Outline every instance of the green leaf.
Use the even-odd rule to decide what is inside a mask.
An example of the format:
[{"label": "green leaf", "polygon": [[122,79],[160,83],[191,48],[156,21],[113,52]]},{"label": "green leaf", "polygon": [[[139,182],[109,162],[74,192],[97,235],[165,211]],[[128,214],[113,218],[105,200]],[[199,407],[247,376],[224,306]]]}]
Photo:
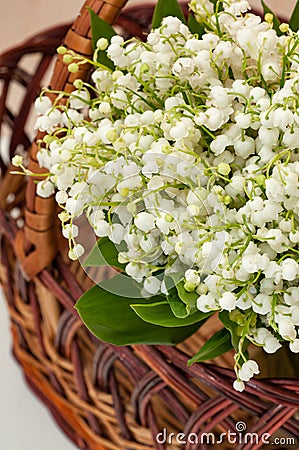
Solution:
[{"label": "green leaf", "polygon": [[168,302],[166,301],[160,301],[155,303],[147,304],[132,304],[131,307],[139,317],[140,317],[146,322],[166,327],[174,327],[185,326],[199,322],[205,321],[212,313],[203,313],[199,311],[191,316],[188,316],[184,318],[179,318],[174,315]]},{"label": "green leaf", "polygon": [[[176,287],[178,298],[185,304],[186,310],[188,314],[192,314],[197,311],[197,304],[198,294],[195,292],[187,292],[184,287],[184,280],[183,282],[184,275],[179,273],[174,273],[168,275],[165,279],[165,284],[167,289],[171,289],[174,285]],[[169,281],[168,277],[171,279]]]},{"label": "green leaf", "polygon": [[175,316],[180,319],[185,318],[189,315],[185,305],[179,297],[178,294],[176,287],[171,287],[173,288],[169,289],[166,297],[172,311]]},{"label": "green leaf", "polygon": [[279,30],[280,22],[276,15],[267,5],[264,1],[265,0],[261,0],[262,5],[263,7],[264,15],[268,13],[272,14],[273,16],[273,27],[277,33],[278,36],[281,36],[283,33]]},{"label": "green leaf", "polygon": [[118,259],[118,255],[119,251],[116,247],[114,243],[107,237],[102,237],[97,243],[94,247],[91,252],[86,259],[84,263],[84,267],[99,266],[110,266],[118,268],[124,270],[126,264],[119,263]]},{"label": "green leaf", "polygon": [[[238,324],[230,319],[228,311],[221,311],[218,316],[220,320],[223,324],[226,329],[230,332],[231,336],[231,342],[233,347],[237,354],[239,353],[239,344],[241,337],[238,332],[240,328]],[[242,344],[242,352],[245,358],[248,358],[248,354],[247,349],[250,343],[250,341],[249,340],[245,338],[243,343]],[[243,360],[243,362],[247,361],[242,356],[240,361]]]},{"label": "green leaf", "polygon": [[185,303],[188,314],[193,314],[196,310],[197,312],[197,300],[199,296],[196,292],[187,292],[184,288],[184,284],[186,284],[182,281],[181,280],[176,286],[178,293],[179,298]]},{"label": "green leaf", "polygon": [[290,26],[293,31],[295,32],[299,30],[299,1],[297,1],[291,17],[289,23]]},{"label": "green leaf", "polygon": [[164,327],[151,324],[143,321],[133,310],[130,305],[135,297],[139,303],[146,304],[151,300],[140,297],[140,287],[130,278],[122,275],[118,275],[110,280],[105,280],[98,285],[94,286],[81,297],[75,306],[82,320],[90,331],[101,340],[117,345],[148,344],[160,344],[173,345],[183,341],[196,331],[199,325],[198,323],[192,325],[181,327]]},{"label": "green leaf", "polygon": [[192,34],[197,35],[198,35],[199,39],[204,34],[205,30],[205,29],[204,25],[199,23],[195,18],[193,14],[189,14],[188,19],[188,26]]},{"label": "green leaf", "polygon": [[173,274],[170,276],[166,276],[164,280],[167,291],[167,293],[166,297],[172,311],[175,316],[180,319],[185,318],[189,315],[189,313],[186,307],[186,304],[180,299],[176,285],[177,281],[176,280],[176,276],[179,276],[179,274]]},{"label": "green leaf", "polygon": [[194,363],[213,359],[229,351],[233,348],[231,340],[231,335],[229,331],[225,327],[223,329],[214,334],[201,348],[198,353],[193,356],[188,362],[188,366]]},{"label": "green leaf", "polygon": [[238,347],[240,339],[240,337],[237,333],[238,325],[237,323],[230,320],[229,316],[229,312],[224,310],[220,312],[218,316],[220,320],[223,324],[226,329],[230,332],[231,336],[231,341],[234,349],[238,352],[239,348]]},{"label": "green leaf", "polygon": [[[92,40],[93,49],[95,52],[97,41],[101,38],[106,38],[110,42],[112,37],[117,34],[112,26],[98,16],[92,9],[88,7],[88,12],[89,10],[91,24]],[[112,70],[116,69],[114,64],[107,55],[107,52],[103,50],[98,50],[97,59],[99,63]]]},{"label": "green leaf", "polygon": [[160,26],[163,19],[164,18],[168,16],[173,16],[179,18],[182,22],[186,24],[186,22],[184,14],[177,0],[158,0],[154,12],[152,22],[152,28],[157,28]]}]

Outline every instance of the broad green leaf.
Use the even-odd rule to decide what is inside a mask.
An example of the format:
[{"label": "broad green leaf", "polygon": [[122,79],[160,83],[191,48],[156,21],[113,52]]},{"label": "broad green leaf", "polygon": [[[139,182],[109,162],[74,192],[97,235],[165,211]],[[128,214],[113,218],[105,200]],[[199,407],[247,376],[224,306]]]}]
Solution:
[{"label": "broad green leaf", "polygon": [[289,23],[290,26],[293,31],[295,32],[299,30],[299,1],[297,1],[291,17]]},{"label": "broad green leaf", "polygon": [[130,278],[122,275],[118,275],[110,280],[106,280],[94,286],[81,297],[75,306],[82,320],[90,331],[101,340],[107,342],[117,345],[148,344],[157,344],[174,345],[183,341],[197,330],[199,325],[198,323],[192,325],[181,327],[163,327],[147,323],[139,317],[137,315],[130,306],[134,300],[145,304],[151,301],[155,301],[155,297],[148,299],[140,298],[140,287]]},{"label": "broad green leaf", "polygon": [[193,314],[196,310],[197,312],[197,300],[199,296],[196,292],[187,292],[184,288],[184,282],[182,281],[177,284],[176,288],[177,288],[179,298],[185,303],[188,314]]},{"label": "broad green leaf", "polygon": [[[171,309],[173,313],[176,317],[181,319],[187,317],[189,314],[187,310],[186,305],[180,298],[176,287],[176,281],[174,281],[173,276],[168,276],[166,276],[164,280],[167,291],[167,293],[166,297]],[[174,274],[174,276],[177,275],[179,274]]]},{"label": "broad green leaf", "polygon": [[205,321],[212,313],[203,313],[199,311],[191,316],[187,316],[186,318],[179,318],[174,315],[168,302],[166,301],[162,301],[149,304],[132,304],[131,307],[136,313],[140,317],[146,322],[167,327],[174,327],[185,326],[199,322]]},{"label": "broad green leaf", "polygon": [[185,318],[189,315],[185,305],[179,297],[178,294],[176,287],[172,287],[172,288],[168,290],[168,293],[166,297],[172,311],[174,315],[178,318]]},{"label": "broad green leaf", "polygon": [[268,13],[272,14],[273,16],[273,27],[275,31],[276,31],[278,36],[281,36],[283,33],[279,30],[280,22],[276,15],[268,6],[264,1],[265,0],[261,0],[262,5],[263,7],[264,15]]},{"label": "broad green leaf", "polygon": [[[239,354],[239,344],[241,337],[238,332],[238,328],[239,328],[238,324],[230,320],[229,313],[228,311],[221,311],[218,316],[220,320],[223,324],[226,329],[230,332],[231,336],[231,342],[233,347],[237,354],[238,352]],[[248,354],[247,349],[250,343],[249,339],[245,339],[242,345],[242,350],[243,354],[246,359],[243,359],[243,356],[241,356],[241,360],[239,361],[241,364],[241,361],[245,362],[248,357]]]},{"label": "broad green leaf", "polygon": [[173,273],[168,276],[172,281],[173,282],[169,282],[166,277],[165,281],[167,290],[169,287],[169,289],[173,286],[177,287],[176,288],[179,299],[183,301],[183,302],[186,306],[186,310],[188,314],[192,314],[197,311],[197,304],[198,294],[195,292],[187,292],[184,287],[183,274],[177,273]]},{"label": "broad green leaf", "polygon": [[194,34],[198,35],[199,39],[204,34],[205,30],[204,25],[199,23],[195,18],[193,14],[189,14],[188,19],[188,26],[192,34]]},{"label": "broad green leaf", "polygon": [[188,362],[188,366],[194,363],[213,359],[229,351],[233,348],[231,340],[231,336],[230,331],[225,328],[214,334],[201,348],[198,353],[193,356]]},{"label": "broad green leaf", "polygon": [[86,259],[84,263],[84,267],[99,266],[110,266],[118,268],[124,270],[125,264],[119,263],[118,258],[118,250],[113,242],[107,237],[102,237],[97,243],[94,247],[91,252]]},{"label": "broad green leaf", "polygon": [[177,0],[158,0],[154,12],[152,22],[152,28],[157,28],[160,26],[163,19],[164,18],[168,16],[173,16],[178,18],[184,23],[186,23],[185,17],[183,12]]},{"label": "broad green leaf", "polygon": [[238,347],[240,339],[240,335],[237,334],[238,324],[230,320],[228,311],[221,311],[218,316],[220,320],[223,324],[226,329],[230,332],[231,336],[231,341],[234,349],[238,352]]},{"label": "broad green leaf", "polygon": [[[97,42],[100,38],[106,38],[110,42],[112,37],[117,34],[114,30],[112,26],[98,16],[91,8],[87,8],[89,12],[90,16],[91,25],[92,39],[93,50],[95,51]],[[115,66],[113,62],[108,57],[106,51],[100,50],[102,51],[98,51],[98,55],[97,59],[99,63],[112,70],[114,70]]]}]

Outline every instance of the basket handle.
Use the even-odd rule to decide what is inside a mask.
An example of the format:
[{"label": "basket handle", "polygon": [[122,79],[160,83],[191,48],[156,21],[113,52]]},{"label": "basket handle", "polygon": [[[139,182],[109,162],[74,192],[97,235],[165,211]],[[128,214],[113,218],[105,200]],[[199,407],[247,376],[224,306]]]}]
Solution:
[{"label": "basket handle", "polygon": [[[61,239],[57,217],[57,208],[54,197],[46,198],[37,197],[35,178],[30,178],[27,185],[26,192],[25,227],[17,233],[15,241],[15,251],[20,263],[24,276],[29,280],[33,278],[53,261],[60,247]],[[88,57],[92,56],[92,49],[90,19],[87,7],[91,8],[94,12],[109,23],[113,24],[128,0],[86,0],[77,18],[67,33],[63,45],[79,54]],[[88,64],[81,66],[79,72],[71,74],[62,60],[62,55],[58,55],[53,75],[50,84],[50,89],[70,92],[74,89],[73,82],[78,78],[86,80],[89,74],[90,68]],[[31,147],[28,168],[33,172],[39,174],[43,172],[37,161],[38,146],[36,142],[44,136],[38,133]]]}]

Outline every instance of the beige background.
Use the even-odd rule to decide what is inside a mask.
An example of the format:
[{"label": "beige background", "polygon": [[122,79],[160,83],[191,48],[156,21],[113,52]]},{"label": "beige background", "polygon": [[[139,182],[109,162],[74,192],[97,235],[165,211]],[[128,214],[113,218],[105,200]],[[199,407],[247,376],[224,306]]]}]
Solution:
[{"label": "beige background", "polygon": [[[76,15],[84,1],[82,0],[52,0],[48,1],[44,0],[0,0],[0,52],[9,47],[14,45],[30,35],[46,27],[56,24],[66,22],[72,20]],[[296,0],[267,0],[267,2],[272,9],[278,11],[282,14],[287,16],[290,12]],[[260,4],[259,0],[250,0],[255,6]],[[139,2],[136,0],[129,0],[129,4]],[[138,0],[143,4],[146,0]]]},{"label": "beige background", "polygon": [[[0,0],[0,52],[18,43],[27,37],[36,32],[52,25],[68,22],[75,18],[80,9],[83,4],[83,0]],[[139,1],[137,0],[129,0],[130,5]],[[142,4],[147,0],[141,0]]]}]

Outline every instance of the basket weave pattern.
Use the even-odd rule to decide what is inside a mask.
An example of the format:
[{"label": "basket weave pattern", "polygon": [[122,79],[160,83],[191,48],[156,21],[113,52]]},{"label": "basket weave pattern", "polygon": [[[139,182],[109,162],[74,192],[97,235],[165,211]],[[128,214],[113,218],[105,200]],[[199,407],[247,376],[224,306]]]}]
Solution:
[{"label": "basket weave pattern", "polygon": [[[0,80],[2,87],[0,106],[0,122],[11,130],[9,156],[0,155],[1,183],[0,198],[1,264],[0,276],[10,312],[15,356],[21,365],[29,385],[49,408],[59,425],[79,448],[87,450],[116,449],[147,449],[182,448],[174,443],[168,446],[158,443],[154,437],[166,427],[169,433],[199,434],[212,432],[216,435],[229,430],[236,431],[235,424],[237,420],[245,420],[249,431],[260,434],[279,432],[286,436],[299,437],[299,423],[295,417],[299,402],[299,382],[295,380],[252,380],[242,394],[232,391],[233,372],[221,366],[229,364],[231,355],[218,361],[218,365],[200,364],[187,367],[188,355],[195,353],[206,337],[199,333],[177,348],[162,346],[146,346],[116,347],[96,340],[81,323],[73,306],[84,290],[87,278],[79,265],[67,261],[56,218],[56,207],[53,199],[41,199],[36,196],[34,179],[26,180],[21,176],[11,175],[9,161],[17,150],[27,151],[31,143],[26,133],[26,125],[32,102],[38,94],[42,78],[52,59],[56,48],[66,34],[63,44],[82,54],[91,55],[89,20],[86,4],[111,23],[115,22],[125,0],[89,0],[84,6],[79,16],[67,33],[68,26],[58,27],[40,34],[23,45],[3,55],[0,59]],[[127,36],[136,35],[141,38],[148,29],[153,8],[149,6],[127,9],[117,20]],[[50,83],[53,89],[71,90],[75,74],[70,74],[59,57]],[[12,113],[8,105],[8,92],[14,82],[23,87],[24,96],[17,114]],[[20,67],[21,56],[30,53],[40,54],[38,67],[33,76]],[[35,172],[41,171],[36,160],[37,144],[32,143],[28,167]],[[261,448],[262,441],[256,444],[250,443],[232,447],[245,450]],[[196,448],[209,449],[210,445],[193,446],[189,442],[183,447],[189,450]],[[90,70],[87,65],[77,76],[87,78]],[[216,448],[231,448],[226,442]],[[215,324],[211,323],[208,333],[212,333]]]}]

